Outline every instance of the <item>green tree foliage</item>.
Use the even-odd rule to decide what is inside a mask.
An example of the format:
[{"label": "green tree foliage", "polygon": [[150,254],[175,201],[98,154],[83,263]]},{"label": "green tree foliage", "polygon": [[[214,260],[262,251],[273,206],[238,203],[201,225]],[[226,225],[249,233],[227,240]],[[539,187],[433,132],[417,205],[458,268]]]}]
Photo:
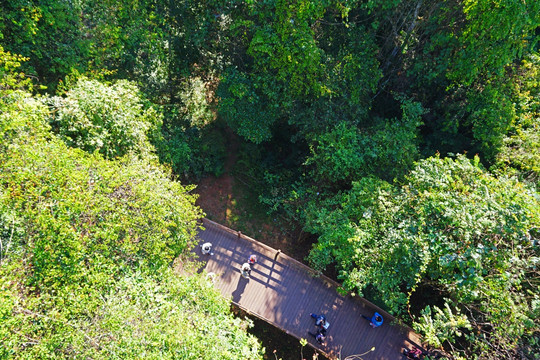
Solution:
[{"label": "green tree foliage", "polygon": [[[416,324],[435,345],[469,343],[465,357],[521,346],[524,353],[534,353],[538,314],[537,271],[538,203],[531,190],[512,177],[538,184],[538,30],[540,23],[540,2],[532,0],[365,0],[173,1],[127,0],[113,1],[15,0],[4,3],[0,15],[0,148],[2,156],[0,203],[0,260],[22,279],[40,285],[27,291],[35,306],[27,306],[37,324],[45,315],[35,293],[74,283],[104,284],[102,272],[122,281],[107,288],[113,293],[130,281],[155,288],[150,277],[140,280],[120,271],[154,263],[158,269],[190,246],[190,230],[176,235],[169,224],[181,221],[167,198],[189,198],[189,189],[168,181],[169,174],[146,155],[154,152],[178,174],[190,179],[207,172],[222,173],[225,154],[225,124],[249,143],[242,164],[261,191],[260,199],[273,210],[284,210],[285,214],[321,237],[309,259],[320,269],[335,261],[346,288],[382,298],[392,312],[404,313],[420,285],[435,288],[442,296],[430,302]],[[42,100],[20,90],[32,86],[21,74],[34,75],[36,85],[48,85],[51,92],[67,74],[82,74],[92,79],[127,79],[108,84],[83,79],[57,98]],[[443,158],[452,153],[479,154],[499,177],[486,173],[475,160]],[[18,298],[0,294],[6,305],[0,315],[7,319]],[[33,347],[52,327],[48,327],[27,341]],[[65,330],[85,317],[66,315]],[[49,126],[68,146],[50,135]],[[413,162],[439,152],[443,156]]]},{"label": "green tree foliage", "polygon": [[225,139],[220,128],[200,129],[195,127],[191,128],[187,128],[180,126],[172,126],[166,133],[166,140],[160,145],[159,153],[161,161],[170,164],[175,174],[181,176],[185,179],[198,179],[206,174],[212,174],[215,176],[222,176],[224,169],[224,159],[226,154]]},{"label": "green tree foliage", "polygon": [[209,92],[204,81],[199,77],[195,77],[186,80],[180,94],[180,98],[183,104],[182,115],[187,121],[191,127],[203,128],[209,125],[213,122],[215,115],[212,111],[211,105],[208,100]]},{"label": "green tree foliage", "polygon": [[508,135],[504,139],[504,145],[497,159],[497,167],[504,170],[507,166],[520,172],[521,176],[526,179],[538,183],[540,176],[540,85],[539,81],[540,77],[540,58],[538,54],[534,54],[528,59],[524,61],[520,69],[521,75],[518,77],[522,80],[516,83],[517,89],[516,93],[517,115],[517,119]]},{"label": "green tree foliage", "polygon": [[[222,81],[218,93],[221,98],[219,105],[219,110],[220,114],[235,131],[237,133],[248,140],[258,144],[272,138],[272,127],[279,117],[279,105],[272,105],[273,101],[262,91],[256,91],[260,87],[265,87],[253,84],[251,76],[240,72],[236,70],[230,70]],[[276,89],[278,84],[275,85],[269,89]]]},{"label": "green tree foliage", "polygon": [[422,312],[422,317],[420,318],[418,323],[415,323],[415,330],[423,334],[426,342],[428,344],[435,347],[441,347],[444,342],[447,341],[453,343],[457,337],[461,337],[462,333],[459,329],[461,328],[471,330],[471,326],[465,315],[460,314],[459,308],[453,311],[447,302],[445,302],[445,306],[442,310],[436,306],[433,307],[433,314],[430,306],[428,305]]},{"label": "green tree foliage", "polygon": [[24,272],[22,263],[10,263],[0,269],[0,318],[2,322],[0,326],[0,357],[7,359],[21,359],[25,358],[42,359],[58,358],[81,359],[87,358],[100,359],[120,358],[125,359],[147,358],[152,359],[261,359],[261,349],[256,339],[244,330],[250,323],[232,316],[228,303],[212,285],[202,276],[181,277],[168,268],[154,276],[138,272],[124,276],[115,281],[110,281],[106,289],[87,288],[83,291],[75,291],[70,288],[59,288],[53,297],[46,295],[47,300],[39,300],[29,294],[21,294],[13,285],[13,271],[18,274],[17,281],[24,281],[20,276]]},{"label": "green tree foliage", "polygon": [[212,95],[208,88],[209,84],[198,77],[193,77],[185,81],[178,97],[182,103],[163,107],[164,113],[163,140],[157,143],[158,153],[161,161],[171,165],[174,173],[186,179],[197,179],[205,174],[211,173],[219,177],[224,171],[225,144],[224,129],[216,119],[213,104],[210,100]]},{"label": "green tree foliage", "polygon": [[30,79],[26,78],[22,72],[18,72],[21,62],[27,59],[15,54],[7,53],[0,45],[0,137],[1,141],[0,148],[2,150],[6,149],[9,145],[13,137],[30,138],[37,136],[43,137],[47,132],[49,128],[42,120],[47,113],[46,108],[28,93],[23,90],[27,88],[32,89],[32,84]]},{"label": "green tree foliage", "polygon": [[374,43],[361,25],[345,23],[342,5],[336,2],[288,1],[276,1],[267,3],[255,3],[246,5],[243,12],[235,14],[231,27],[231,36],[241,39],[242,43],[233,45],[244,47],[248,60],[238,59],[236,54],[230,55],[234,67],[224,73],[218,94],[221,98],[220,113],[239,134],[257,143],[271,139],[274,123],[280,126],[283,121],[297,128],[300,136],[307,137],[323,132],[340,121],[357,124],[366,119],[372,95],[380,78]]},{"label": "green tree foliage", "polygon": [[161,115],[154,108],[144,101],[136,85],[127,81],[118,81],[109,86],[95,80],[82,80],[78,81],[72,89],[67,92],[65,97],[53,97],[50,101],[53,108],[53,115],[51,122],[53,128],[68,145],[80,148],[89,152],[99,151],[108,159],[122,156],[128,153],[141,154],[147,154],[153,151],[153,146],[149,143],[150,139],[158,137],[162,119]]},{"label": "green tree foliage", "polygon": [[38,78],[42,84],[55,86],[56,82],[74,69],[81,71],[86,70],[89,55],[90,43],[85,35],[81,15],[80,1],[46,0],[16,0],[3,2],[0,17],[0,31],[3,35],[4,46],[10,51],[29,58],[29,62],[24,67],[25,72]]},{"label": "green tree foliage", "polygon": [[531,36],[531,31],[535,31],[540,24],[540,4],[535,1],[522,1],[518,2],[510,0],[497,1],[487,0],[465,0],[462,5],[465,18],[460,32],[456,34],[461,50],[455,49],[455,57],[448,75],[450,79],[467,86],[472,84],[479,77],[483,76],[489,78],[493,75],[504,75],[505,67],[521,56],[535,41]]},{"label": "green tree foliage", "polygon": [[375,175],[385,179],[390,180],[406,172],[419,157],[418,146],[418,127],[421,123],[421,116],[424,111],[420,104],[405,100],[402,106],[403,115],[401,119],[378,120],[372,128],[362,131],[355,127],[347,128],[345,123],[338,124],[331,132],[316,137],[315,145],[312,149],[312,156],[308,157],[306,164],[314,167],[314,178],[321,184],[345,183],[346,186],[354,180],[364,176]]},{"label": "green tree foliage", "polygon": [[86,28],[94,45],[90,60],[94,68],[115,70],[118,78],[135,78],[145,85],[145,91],[160,99],[160,102],[174,101],[176,92],[191,74],[201,74],[207,77],[215,68],[219,68],[220,60],[216,51],[221,25],[218,15],[225,2],[220,0],[212,1],[172,1],[126,0],[111,2],[84,0],[82,4]]},{"label": "green tree foliage", "polygon": [[168,87],[169,68],[170,62],[174,60],[168,57],[174,53],[167,51],[167,29],[165,22],[164,14],[160,12],[161,7],[166,5],[156,4],[152,1],[129,0],[112,2],[85,0],[81,2],[82,6],[81,16],[86,24],[85,28],[93,44],[90,56],[87,60],[92,68],[99,69],[108,69],[114,71],[117,78],[137,78],[140,82],[145,84],[145,91],[155,94],[163,91]]},{"label": "green tree foliage", "polygon": [[471,0],[456,2],[443,1],[433,3],[425,2],[419,14],[425,14],[424,19],[414,32],[414,40],[404,56],[405,67],[415,79],[411,81],[412,88],[417,91],[424,105],[432,110],[431,122],[427,124],[436,139],[428,146],[433,150],[449,151],[471,150],[481,152],[487,161],[492,162],[502,147],[502,141],[515,118],[515,111],[512,88],[509,83],[519,80],[511,75],[517,61],[533,50],[537,40],[536,30],[540,23],[540,4],[536,1],[511,1]]},{"label": "green tree foliage", "polygon": [[[101,277],[117,272],[124,266],[140,264],[158,267],[168,264],[190,246],[194,233],[196,220],[201,213],[193,207],[194,197],[187,193],[190,189],[168,180],[166,172],[146,161],[126,158],[117,162],[108,162],[96,156],[85,156],[78,150],[70,149],[57,140],[40,144],[30,143],[11,148],[2,157],[2,182],[4,191],[11,195],[9,205],[26,219],[27,244],[32,258],[32,274],[28,277],[42,286],[68,283],[95,276]],[[101,264],[96,274],[88,273],[86,267],[92,268],[93,263]]]},{"label": "green tree foliage", "polygon": [[508,132],[516,117],[515,105],[512,101],[512,92],[505,83],[506,79],[500,78],[496,78],[490,81],[487,81],[481,89],[476,89],[470,90],[467,94],[468,105],[465,109],[469,112],[468,116],[467,125],[470,125],[474,140],[480,150],[491,163],[500,151],[503,145],[504,136]]},{"label": "green tree foliage", "polygon": [[0,92],[0,140],[1,138],[0,149],[3,151],[9,149],[13,138],[17,138],[21,141],[31,142],[36,138],[42,139],[50,136],[48,132],[51,127],[43,120],[48,114],[48,110],[40,101],[32,97],[30,94],[23,91],[13,91],[9,90]]},{"label": "green tree foliage", "polygon": [[[49,132],[49,109],[41,102],[20,90],[2,94],[0,105],[0,170],[0,357],[8,359],[89,358],[108,358],[261,359],[260,348],[256,340],[244,331],[249,324],[231,316],[228,304],[203,276],[175,273],[169,267],[179,255],[187,261],[191,257],[189,250],[194,244],[201,210],[194,206],[195,196],[190,194],[191,188],[170,180],[170,173],[150,159],[128,156],[115,160],[106,160],[98,153],[90,154],[68,146]],[[134,101],[135,112],[141,110]]]},{"label": "green tree foliage", "polygon": [[400,313],[405,310],[411,295],[419,284],[431,284],[463,306],[474,326],[485,330],[476,332],[472,347],[486,351],[490,346],[498,349],[515,348],[517,339],[525,333],[537,329],[538,323],[533,314],[532,300],[538,298],[537,275],[538,248],[535,229],[540,225],[540,205],[532,191],[512,178],[496,178],[479,167],[477,157],[473,163],[460,155],[454,160],[435,157],[420,161],[402,186],[394,186],[373,178],[365,178],[353,184],[353,189],[321,203],[313,203],[307,211],[310,216],[307,229],[321,235],[310,256],[311,263],[320,269],[333,262],[337,264],[345,287],[362,293],[367,287],[374,289],[380,298],[393,313]]},{"label": "green tree foliage", "polygon": [[28,59],[16,54],[12,54],[4,50],[5,49],[0,45],[0,91],[2,91],[3,96],[8,96],[8,91],[17,90],[22,90],[26,88],[31,88],[31,82],[29,78],[26,78],[22,72],[17,73],[16,70],[22,65],[20,64]]},{"label": "green tree foliage", "polygon": [[145,84],[146,91],[162,100],[173,97],[176,89],[190,73],[215,68],[219,60],[216,55],[218,32],[221,26],[216,15],[224,4],[221,0],[202,3],[198,1],[171,1],[159,2],[144,0],[100,1],[89,0],[75,1],[15,0],[4,4],[0,16],[0,31],[4,36],[5,47],[10,51],[32,59],[25,68],[26,73],[36,76],[53,90],[58,81],[75,70],[89,75],[101,73],[104,69],[115,73],[116,78],[136,79]]},{"label": "green tree foliage", "polygon": [[389,90],[400,92],[422,103],[427,110],[422,153],[431,155],[435,152],[481,152],[487,161],[493,161],[502,148],[504,135],[513,127],[515,112],[512,90],[507,81],[516,63],[535,48],[540,9],[537,1],[487,0],[447,1],[402,0],[388,1],[325,1],[279,0],[263,2],[205,1],[156,2],[147,0],[125,0],[113,2],[86,0],[78,2],[23,0],[9,2],[0,16],[0,31],[3,35],[6,50],[32,58],[24,72],[37,75],[54,89],[57,81],[74,70],[95,75],[104,71],[111,76],[136,80],[160,103],[176,103],[178,91],[192,75],[208,78],[220,75],[220,113],[237,133],[256,143],[266,142],[286,124],[290,125],[292,141],[312,141],[314,136],[326,133],[340,122],[361,127],[373,116],[392,119],[397,113],[387,114]]}]

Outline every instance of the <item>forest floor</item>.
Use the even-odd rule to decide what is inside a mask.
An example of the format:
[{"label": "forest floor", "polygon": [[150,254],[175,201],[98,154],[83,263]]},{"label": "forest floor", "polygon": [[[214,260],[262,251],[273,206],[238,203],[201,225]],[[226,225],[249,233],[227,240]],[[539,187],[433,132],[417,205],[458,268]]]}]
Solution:
[{"label": "forest floor", "polygon": [[304,262],[312,246],[313,238],[299,230],[278,216],[269,216],[264,207],[258,200],[246,179],[241,178],[242,170],[237,168],[237,162],[239,147],[239,138],[231,131],[227,129],[227,156],[223,175],[216,177],[211,175],[201,179],[198,183],[196,191],[199,196],[196,204],[202,208],[207,218],[235,230],[240,231],[244,234],[283,252],[299,261]]},{"label": "forest floor", "polygon": [[[243,181],[239,174],[243,171],[235,171],[239,148],[239,138],[231,131],[227,131],[227,157],[223,174],[219,177],[209,176],[202,179],[198,182],[196,192],[200,195],[196,204],[202,208],[207,218],[233,229],[240,231],[244,234],[283,252],[292,257],[302,262],[308,254],[312,244],[313,238],[293,227],[281,218],[268,215],[265,208],[258,201],[247,181]],[[297,339],[258,319],[251,317],[255,325],[249,331],[262,341],[265,351],[264,358],[268,360],[298,358],[303,353],[305,359],[312,359],[315,352],[310,348],[303,348]],[[235,313],[242,315],[239,310],[235,308]],[[318,359],[326,359],[321,354]]]}]

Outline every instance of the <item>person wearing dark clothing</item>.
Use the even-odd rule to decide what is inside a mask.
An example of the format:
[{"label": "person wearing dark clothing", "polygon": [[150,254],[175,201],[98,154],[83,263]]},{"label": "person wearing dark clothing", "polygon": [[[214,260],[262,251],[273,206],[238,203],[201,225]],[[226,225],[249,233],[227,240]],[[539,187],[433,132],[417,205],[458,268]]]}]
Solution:
[{"label": "person wearing dark clothing", "polygon": [[377,312],[375,312],[373,316],[370,318],[364,315],[361,316],[370,322],[370,326],[371,326],[374,328],[381,326],[383,323],[383,317]]},{"label": "person wearing dark clothing", "polygon": [[326,339],[326,330],[323,328],[319,329],[318,329],[317,333],[313,333],[308,331],[309,334],[314,337],[317,342],[322,345],[323,345]]},{"label": "person wearing dark clothing", "polygon": [[419,360],[423,358],[424,353],[419,349],[415,347],[413,347],[413,348],[409,350],[405,349],[403,353],[408,359],[417,360]]}]

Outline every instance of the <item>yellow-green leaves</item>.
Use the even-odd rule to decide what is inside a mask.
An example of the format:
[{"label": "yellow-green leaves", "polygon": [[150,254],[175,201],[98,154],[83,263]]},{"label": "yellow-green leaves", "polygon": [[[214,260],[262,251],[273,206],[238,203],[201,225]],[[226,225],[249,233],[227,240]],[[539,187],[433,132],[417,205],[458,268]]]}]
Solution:
[{"label": "yellow-green leaves", "polygon": [[98,151],[110,160],[129,153],[147,155],[155,150],[148,140],[158,133],[162,122],[162,117],[154,108],[145,103],[135,84],[127,81],[119,81],[110,86],[94,80],[81,79],[73,88],[67,92],[65,97],[55,97],[50,100],[53,115],[51,121],[54,129],[68,145],[80,148],[89,152]]}]

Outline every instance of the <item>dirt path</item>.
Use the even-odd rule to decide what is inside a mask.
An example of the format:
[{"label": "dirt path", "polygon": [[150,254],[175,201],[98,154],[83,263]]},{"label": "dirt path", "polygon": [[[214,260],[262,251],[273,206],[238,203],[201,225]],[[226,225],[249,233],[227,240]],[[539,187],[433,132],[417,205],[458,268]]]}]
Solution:
[{"label": "dirt path", "polygon": [[208,217],[217,222],[224,223],[228,223],[230,215],[230,211],[233,199],[233,189],[234,179],[231,174],[234,165],[237,159],[238,145],[237,136],[227,127],[227,137],[228,141],[227,152],[228,155],[225,164],[223,175],[219,177],[211,176],[206,177],[200,180],[197,187],[197,192],[199,196],[196,204],[204,210]]},{"label": "dirt path", "polygon": [[289,225],[280,219],[270,217],[261,209],[253,209],[253,203],[258,201],[251,198],[253,195],[251,190],[242,182],[236,181],[234,174],[235,165],[237,161],[240,142],[237,135],[227,128],[226,132],[227,142],[227,156],[223,175],[219,177],[208,176],[200,180],[196,190],[199,196],[196,204],[202,208],[208,218],[233,229],[241,231],[245,234],[274,248],[280,249],[289,255],[300,261],[304,261],[311,247],[311,240],[299,231],[291,230]]}]

